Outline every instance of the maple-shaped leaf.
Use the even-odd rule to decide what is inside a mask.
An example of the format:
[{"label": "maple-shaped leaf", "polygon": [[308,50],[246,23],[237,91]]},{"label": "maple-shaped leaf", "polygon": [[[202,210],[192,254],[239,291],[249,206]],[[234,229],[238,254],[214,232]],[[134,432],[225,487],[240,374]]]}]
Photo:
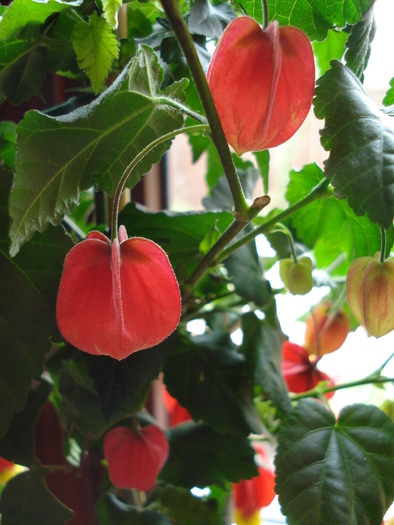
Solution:
[{"label": "maple-shaped leaf", "polygon": [[86,72],[92,84],[93,89],[96,95],[106,79],[111,68],[113,60],[117,58],[119,53],[119,43],[111,27],[104,18],[99,17],[95,11],[89,18],[89,23],[82,21],[75,24],[72,36],[73,46],[76,54],[79,67]]},{"label": "maple-shaped leaf", "polygon": [[348,68],[337,61],[333,61],[330,69],[318,81],[314,103],[316,116],[320,119],[325,119],[325,126],[321,133],[321,142],[324,148],[330,152],[329,158],[325,163],[325,176],[330,178],[337,197],[346,199],[357,216],[367,215],[371,221],[387,229],[391,226],[394,214],[394,120],[379,109],[370,99],[358,79]]}]

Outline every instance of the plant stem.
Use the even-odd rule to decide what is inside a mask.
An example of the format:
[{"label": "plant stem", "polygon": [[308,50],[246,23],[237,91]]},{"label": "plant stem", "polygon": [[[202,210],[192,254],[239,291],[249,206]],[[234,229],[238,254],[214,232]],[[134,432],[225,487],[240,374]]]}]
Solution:
[{"label": "plant stem", "polygon": [[264,31],[267,27],[269,23],[269,16],[268,9],[267,0],[263,0],[261,1],[262,5],[262,28]]},{"label": "plant stem", "polygon": [[111,241],[114,241],[118,234],[118,219],[120,199],[126,182],[135,167],[146,155],[156,147],[164,142],[170,140],[176,136],[186,132],[201,131],[205,131],[209,130],[208,124],[200,124],[193,126],[185,127],[174,130],[158,138],[146,146],[130,163],[125,170],[118,184],[114,197],[111,222]]},{"label": "plant stem", "polygon": [[314,397],[319,397],[328,393],[343,389],[355,387],[364,385],[377,383],[382,384],[390,382],[394,382],[394,378],[376,377],[370,376],[361,380],[357,380],[330,387],[324,388],[316,388],[312,390],[298,394],[292,395],[291,399],[295,401],[303,398]]},{"label": "plant stem", "polygon": [[381,228],[381,241],[380,260],[381,264],[383,264],[385,260],[386,244],[386,232],[384,228],[382,226]]},{"label": "plant stem", "polygon": [[[197,282],[212,264],[218,254],[233,240],[235,236],[239,234],[252,219],[252,217],[246,220],[236,216],[234,220],[224,232],[208,252],[201,260],[195,270],[187,280],[185,284],[187,285],[191,285]],[[267,195],[263,197],[257,198],[250,208],[256,215],[266,206],[270,203],[270,199]]]},{"label": "plant stem", "polygon": [[155,98],[155,102],[161,104],[171,107],[189,116],[202,124],[207,124],[208,122],[205,116],[199,114],[199,113],[195,112],[186,106],[173,99],[163,96]]},{"label": "plant stem", "polygon": [[282,221],[307,205],[319,198],[331,197],[332,193],[328,188],[330,181],[327,179],[323,179],[311,192],[288,208],[246,234],[238,241],[232,244],[226,249],[221,252],[219,257],[215,261],[216,264],[222,261],[242,246],[255,239],[260,234],[265,233],[278,223]]},{"label": "plant stem", "polygon": [[211,138],[217,150],[228,181],[234,202],[234,210],[242,217],[248,217],[249,206],[244,194],[221,124],[207,81],[195,48],[194,43],[183,18],[177,0],[161,0],[162,5],[177,39],[183,51],[202,103],[206,116],[211,128]]}]

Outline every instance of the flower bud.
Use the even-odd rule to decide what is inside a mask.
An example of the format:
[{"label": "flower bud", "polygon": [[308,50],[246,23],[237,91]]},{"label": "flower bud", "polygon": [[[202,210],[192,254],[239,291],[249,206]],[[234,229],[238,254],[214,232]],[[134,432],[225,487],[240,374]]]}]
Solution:
[{"label": "flower bud", "polygon": [[326,354],[332,353],[341,347],[346,339],[350,329],[350,321],[344,310],[340,308],[330,313],[332,306],[332,302],[327,300],[321,303],[313,309],[312,314],[306,319],[305,348],[309,355],[318,355],[321,357]]},{"label": "flower bud", "polygon": [[104,456],[108,463],[109,477],[114,486],[121,488],[134,488],[141,491],[149,491],[154,485],[158,475],[167,460],[169,452],[169,444],[165,433],[158,427],[154,425],[149,425],[144,427],[137,433],[127,427],[119,426],[112,429],[106,434],[104,441]]},{"label": "flower bud", "polygon": [[310,292],[313,287],[312,270],[312,261],[307,257],[302,257],[296,262],[290,259],[284,259],[280,261],[280,276],[286,287],[293,295],[304,295]]},{"label": "flower bud", "polygon": [[59,330],[65,339],[80,350],[96,355],[108,355],[119,360],[127,357],[133,352],[157,345],[172,333],[177,327],[181,311],[181,302],[178,283],[166,253],[153,241],[138,237],[128,238],[125,228],[121,226],[119,230],[119,240],[115,239],[113,243],[103,234],[96,231],[89,233],[86,239],[75,246],[67,255],[58,294],[56,312]]},{"label": "flower bud", "polygon": [[360,325],[364,326],[368,333],[372,336],[378,338],[391,332],[394,328],[394,258],[389,258],[383,264],[375,257],[362,257],[357,259],[350,265],[347,276],[346,283],[347,298],[350,310]]},{"label": "flower bud", "polygon": [[276,146],[283,143],[293,136],[305,119],[311,107],[314,92],[315,76],[314,57],[311,45],[306,35],[299,29],[292,27],[279,27],[276,21],[270,23],[264,32],[255,19],[245,16],[241,16],[232,21],[227,27],[219,40],[209,65],[207,79],[227,141],[239,156],[248,151],[258,151]]}]

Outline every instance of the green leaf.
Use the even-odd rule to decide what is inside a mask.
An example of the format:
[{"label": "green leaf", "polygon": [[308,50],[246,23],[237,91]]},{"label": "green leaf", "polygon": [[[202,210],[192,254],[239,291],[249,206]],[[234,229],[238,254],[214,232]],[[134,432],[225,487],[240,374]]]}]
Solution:
[{"label": "green leaf", "polygon": [[386,106],[394,105],[394,79],[393,77],[390,81],[390,88],[387,92],[383,100],[383,104]]},{"label": "green leaf", "polygon": [[2,121],[0,124],[0,159],[2,159],[5,166],[6,167],[11,169],[13,167],[15,154],[16,123],[9,121]]},{"label": "green leaf", "polygon": [[346,32],[333,30],[329,30],[326,39],[322,41],[314,41],[312,45],[318,71],[317,77],[322,76],[330,67],[331,60],[340,60],[344,54],[346,49],[346,42],[349,36]]},{"label": "green leaf", "polygon": [[[10,214],[13,220],[10,233],[12,241],[11,254],[15,255],[23,244],[31,237],[35,230],[44,231],[49,223],[58,225],[65,213],[70,213],[75,203],[79,201],[81,191],[97,183],[108,193],[113,194],[123,172],[130,162],[143,148],[162,135],[182,126],[182,116],[161,103],[159,87],[163,77],[163,72],[152,49],[141,46],[137,55],[111,87],[92,103],[61,117],[49,117],[37,111],[28,111],[18,127],[15,183],[10,200]],[[169,141],[157,147],[140,162],[129,178],[128,185],[133,187],[148,170],[154,162],[158,162],[170,145]],[[184,83],[175,83],[164,95],[181,99]]]},{"label": "green leaf", "polygon": [[0,283],[1,291],[0,297],[0,363],[0,398],[7,400],[0,412],[0,436],[5,433],[14,413],[24,408],[31,385],[31,378],[41,375],[45,353],[51,348],[50,338],[59,335],[54,312],[55,300],[65,257],[72,245],[71,240],[65,235],[62,228],[50,228],[42,235],[37,235],[27,244],[23,254],[11,259],[8,254],[9,245],[8,234],[8,204],[7,199],[12,183],[12,173],[5,170],[0,170]]},{"label": "green leaf", "polygon": [[195,0],[190,11],[188,19],[188,27],[190,32],[195,34],[207,36],[208,38],[219,39],[219,38],[227,25],[237,16],[228,4],[221,4],[211,5],[208,0]]},{"label": "green leaf", "polygon": [[102,356],[86,356],[90,376],[93,380],[98,394],[102,414],[107,422],[122,415],[138,411],[144,404],[152,382],[158,375],[166,357],[173,348],[175,337],[171,336],[160,344],[152,348],[133,354],[121,361],[117,361],[111,358]]},{"label": "green leaf", "polygon": [[10,480],[3,491],[0,503],[0,512],[2,516],[2,525],[37,525],[42,524],[63,525],[72,518],[73,512],[61,503],[55,497],[48,489],[44,482],[38,474],[32,471],[28,471],[21,474]]},{"label": "green leaf", "polygon": [[232,214],[227,212],[193,212],[181,213],[168,211],[154,212],[146,209],[142,206],[131,203],[124,208],[119,216],[119,224],[124,224],[130,236],[139,236],[151,239],[160,245],[167,253],[178,276],[188,276],[197,265],[202,256],[200,252],[200,244],[205,238],[209,230],[214,226],[222,233],[233,220]]},{"label": "green leaf", "polygon": [[386,415],[374,406],[354,405],[345,407],[340,413],[338,419],[319,402],[312,400],[302,400],[292,411],[285,420],[278,435],[278,447],[275,461],[276,467],[276,488],[283,513],[287,516],[287,523],[301,525],[331,525],[335,523],[346,525],[362,524],[381,525],[384,515],[394,499],[394,425]]},{"label": "green leaf", "polygon": [[116,496],[112,494],[106,494],[96,503],[96,511],[99,525],[171,525],[171,524],[166,517],[158,513],[149,510],[133,507],[116,498]]},{"label": "green leaf", "polygon": [[97,13],[94,12],[89,18],[89,23],[82,21],[75,24],[71,39],[76,54],[79,67],[86,72],[92,84],[93,89],[96,95],[107,77],[112,65],[113,60],[117,58],[119,53],[119,43],[111,27],[104,18],[98,17]]},{"label": "green leaf", "polygon": [[29,99],[32,96],[38,93],[42,82],[46,76],[47,53],[46,47],[37,43],[32,43],[22,40],[12,39],[5,42],[0,42],[0,97],[8,98],[11,104],[18,105]]},{"label": "green leaf", "polygon": [[249,479],[258,474],[254,459],[254,450],[250,445],[248,439],[232,435],[216,433],[211,427],[201,424],[187,423],[170,429],[168,435],[170,446],[170,455],[160,475],[160,479],[173,485],[189,488],[196,486],[201,487],[228,482],[236,483],[243,479]]},{"label": "green leaf", "polygon": [[367,214],[370,220],[387,229],[391,226],[394,214],[394,121],[378,109],[369,98],[356,76],[346,67],[334,60],[330,69],[318,81],[314,102],[316,116],[320,119],[325,119],[325,126],[321,133],[321,142],[324,148],[330,152],[329,158],[325,163],[325,175],[330,178],[335,189],[335,194],[340,198],[347,198],[349,205],[358,216]]},{"label": "green leaf", "polygon": [[371,51],[371,44],[374,38],[376,30],[376,25],[373,12],[373,8],[366,12],[360,20],[352,29],[346,45],[348,49],[345,55],[345,60],[346,64],[360,80],[362,83],[364,79],[364,72],[367,67]]},{"label": "green leaf", "polygon": [[104,16],[107,22],[113,29],[117,29],[118,25],[118,13],[119,9],[122,5],[122,0],[103,0],[103,4]]},{"label": "green leaf", "polygon": [[257,163],[263,183],[264,192],[267,194],[269,193],[269,171],[270,155],[268,150],[262,151],[253,153],[257,162]]},{"label": "green leaf", "polygon": [[165,383],[170,394],[177,399],[190,413],[195,420],[201,419],[219,433],[229,433],[246,436],[252,432],[257,433],[263,431],[253,403],[253,394],[252,383],[247,376],[244,356],[237,351],[228,334],[214,332],[203,336],[185,338],[180,338],[175,350],[167,359],[164,367]]},{"label": "green leaf", "polygon": [[[190,490],[178,487],[167,486],[165,487],[158,487],[158,498],[162,509],[172,520],[172,522],[178,525],[217,525],[224,522],[222,509],[217,499],[211,496],[202,498],[192,495]],[[219,493],[222,498],[229,498],[230,494],[226,491],[217,487],[216,493]]]},{"label": "green leaf", "polygon": [[47,399],[52,389],[49,383],[42,382],[36,389],[30,391],[28,398],[27,404],[23,410],[15,414],[6,435],[0,439],[0,457],[4,458],[19,465],[30,466],[34,463],[34,431],[39,413],[43,405]]},{"label": "green leaf", "polygon": [[[247,313],[242,316],[242,320],[243,342],[240,349],[246,358],[249,374],[253,381],[253,385],[260,385],[265,393],[268,394],[274,405],[286,414],[291,409],[291,405],[287,391],[281,372],[281,358],[283,342],[287,339],[281,330],[278,320],[276,316],[276,311],[268,312],[264,319],[260,319],[252,312]],[[275,310],[274,301],[271,306],[271,309]]]},{"label": "green leaf", "polygon": [[82,5],[82,0],[78,0],[68,3],[51,0],[47,2],[33,2],[30,0],[14,0],[7,8],[4,14],[0,20],[0,40],[7,40],[13,37],[18,37],[21,31],[27,26],[44,23],[48,17],[53,14],[58,13],[66,9],[71,5]]},{"label": "green leaf", "polygon": [[[346,264],[337,270],[344,276],[349,265],[355,258],[362,256],[372,256],[380,250],[381,235],[380,229],[376,224],[372,224],[367,217],[357,217],[345,200],[340,200],[333,198],[318,199],[293,214],[291,222],[296,231],[298,238],[307,246],[314,249],[319,267],[323,268],[330,265],[339,255],[345,254]],[[307,195],[323,178],[323,174],[320,168],[314,164],[310,164],[297,171],[293,170],[290,174],[290,181],[286,193],[286,198],[289,204],[293,204]],[[393,231],[391,227],[387,233],[387,256],[393,244]]]},{"label": "green leaf", "polygon": [[247,15],[253,18],[260,24],[262,24],[263,20],[262,5],[261,0],[239,0],[239,4],[243,9]]},{"label": "green leaf", "polygon": [[278,20],[280,25],[292,25],[300,28],[308,35],[311,40],[323,40],[326,38],[328,29],[338,28],[344,28],[347,24],[352,25],[358,22],[363,14],[373,5],[374,0],[361,0],[356,2],[353,0],[340,0],[336,2],[329,2],[318,0],[292,0],[286,1],[268,0],[268,7],[270,20]]}]

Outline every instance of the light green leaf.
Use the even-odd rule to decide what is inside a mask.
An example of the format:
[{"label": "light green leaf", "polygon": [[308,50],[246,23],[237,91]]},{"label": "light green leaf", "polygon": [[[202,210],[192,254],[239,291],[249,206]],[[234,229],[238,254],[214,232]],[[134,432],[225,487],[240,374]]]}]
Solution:
[{"label": "light green leaf", "polygon": [[58,13],[66,9],[71,5],[80,5],[83,0],[77,0],[68,4],[59,2],[54,0],[48,0],[48,2],[37,2],[30,0],[14,0],[7,8],[4,14],[0,20],[0,40],[7,40],[13,37],[18,37],[20,32],[25,26],[35,24],[41,24],[45,22],[48,17],[55,13]]},{"label": "light green leaf", "polygon": [[347,24],[352,25],[358,22],[363,14],[372,6],[375,0],[339,0],[334,2],[317,0],[290,0],[286,1],[268,0],[268,7],[270,19],[278,20],[280,25],[292,25],[300,28],[308,35],[311,40],[323,40],[326,38],[328,29],[339,28],[344,28]]},{"label": "light green leaf", "polygon": [[330,67],[330,61],[335,59],[340,60],[344,54],[346,49],[345,45],[349,35],[345,32],[329,30],[326,39],[322,41],[315,41],[312,43],[316,61],[317,69],[317,77],[322,76]]},{"label": "light green leaf", "polygon": [[325,126],[321,133],[321,144],[331,154],[325,164],[325,176],[330,178],[336,194],[339,198],[346,198],[350,206],[358,216],[367,214],[371,221],[387,229],[392,225],[394,213],[394,120],[379,109],[370,99],[357,78],[348,68],[337,61],[333,61],[330,69],[318,80],[314,102],[315,114],[320,119],[325,119]]},{"label": "light green leaf", "polygon": [[[345,274],[348,266],[355,258],[366,255],[373,256],[380,248],[380,228],[375,224],[371,223],[367,217],[357,217],[346,201],[333,198],[318,199],[293,214],[291,221],[296,230],[299,239],[310,248],[314,248],[319,267],[324,268],[332,262],[341,254],[346,254],[346,265],[342,267],[340,273]],[[303,167],[300,171],[293,170],[290,174],[290,180],[285,197],[291,205],[309,193],[323,178],[323,173],[317,165],[312,164]],[[392,227],[387,234],[388,253],[393,243]]]},{"label": "light green leaf", "polygon": [[[159,88],[164,74],[153,51],[142,45],[137,55],[133,58],[120,77],[95,101],[64,116],[53,118],[36,111],[27,112],[18,127],[15,182],[10,199],[10,215],[13,221],[10,232],[12,243],[10,254],[15,255],[23,244],[37,230],[43,232],[49,223],[59,224],[65,213],[70,213],[79,200],[81,191],[97,184],[110,194],[113,194],[124,170],[140,151],[160,136],[182,126],[183,118],[181,114],[170,109],[159,97],[163,94]],[[139,163],[129,178],[128,185],[133,187],[148,170],[154,162],[158,162],[171,143],[167,141],[156,148]],[[165,93],[166,97],[182,98],[182,92],[185,82],[174,83]]]},{"label": "light green leaf", "polygon": [[260,24],[262,24],[263,18],[262,8],[262,4],[261,0],[240,0],[239,3],[245,11],[245,13],[249,16],[253,18]]},{"label": "light green leaf", "polygon": [[330,525],[334,524],[349,525],[362,524],[381,525],[384,515],[394,498],[394,425],[384,413],[374,406],[354,405],[345,407],[340,413],[338,419],[320,403],[314,400],[302,400],[290,413],[284,422],[278,436],[278,447],[275,461],[276,467],[276,486],[282,511],[286,516],[288,525]]},{"label": "light green leaf", "polygon": [[114,29],[117,29],[118,25],[118,13],[119,9],[122,5],[122,0],[103,0],[103,4],[104,16],[109,25]]},{"label": "light green leaf", "polygon": [[394,105],[394,79],[393,77],[390,81],[390,88],[387,92],[383,100],[383,104],[386,106]]},{"label": "light green leaf", "polygon": [[113,60],[117,58],[119,53],[119,43],[111,27],[104,18],[99,17],[95,11],[89,18],[88,23],[82,21],[75,24],[72,36],[73,46],[76,54],[79,67],[86,72],[92,84],[93,89],[96,95],[106,79],[111,68]]}]

